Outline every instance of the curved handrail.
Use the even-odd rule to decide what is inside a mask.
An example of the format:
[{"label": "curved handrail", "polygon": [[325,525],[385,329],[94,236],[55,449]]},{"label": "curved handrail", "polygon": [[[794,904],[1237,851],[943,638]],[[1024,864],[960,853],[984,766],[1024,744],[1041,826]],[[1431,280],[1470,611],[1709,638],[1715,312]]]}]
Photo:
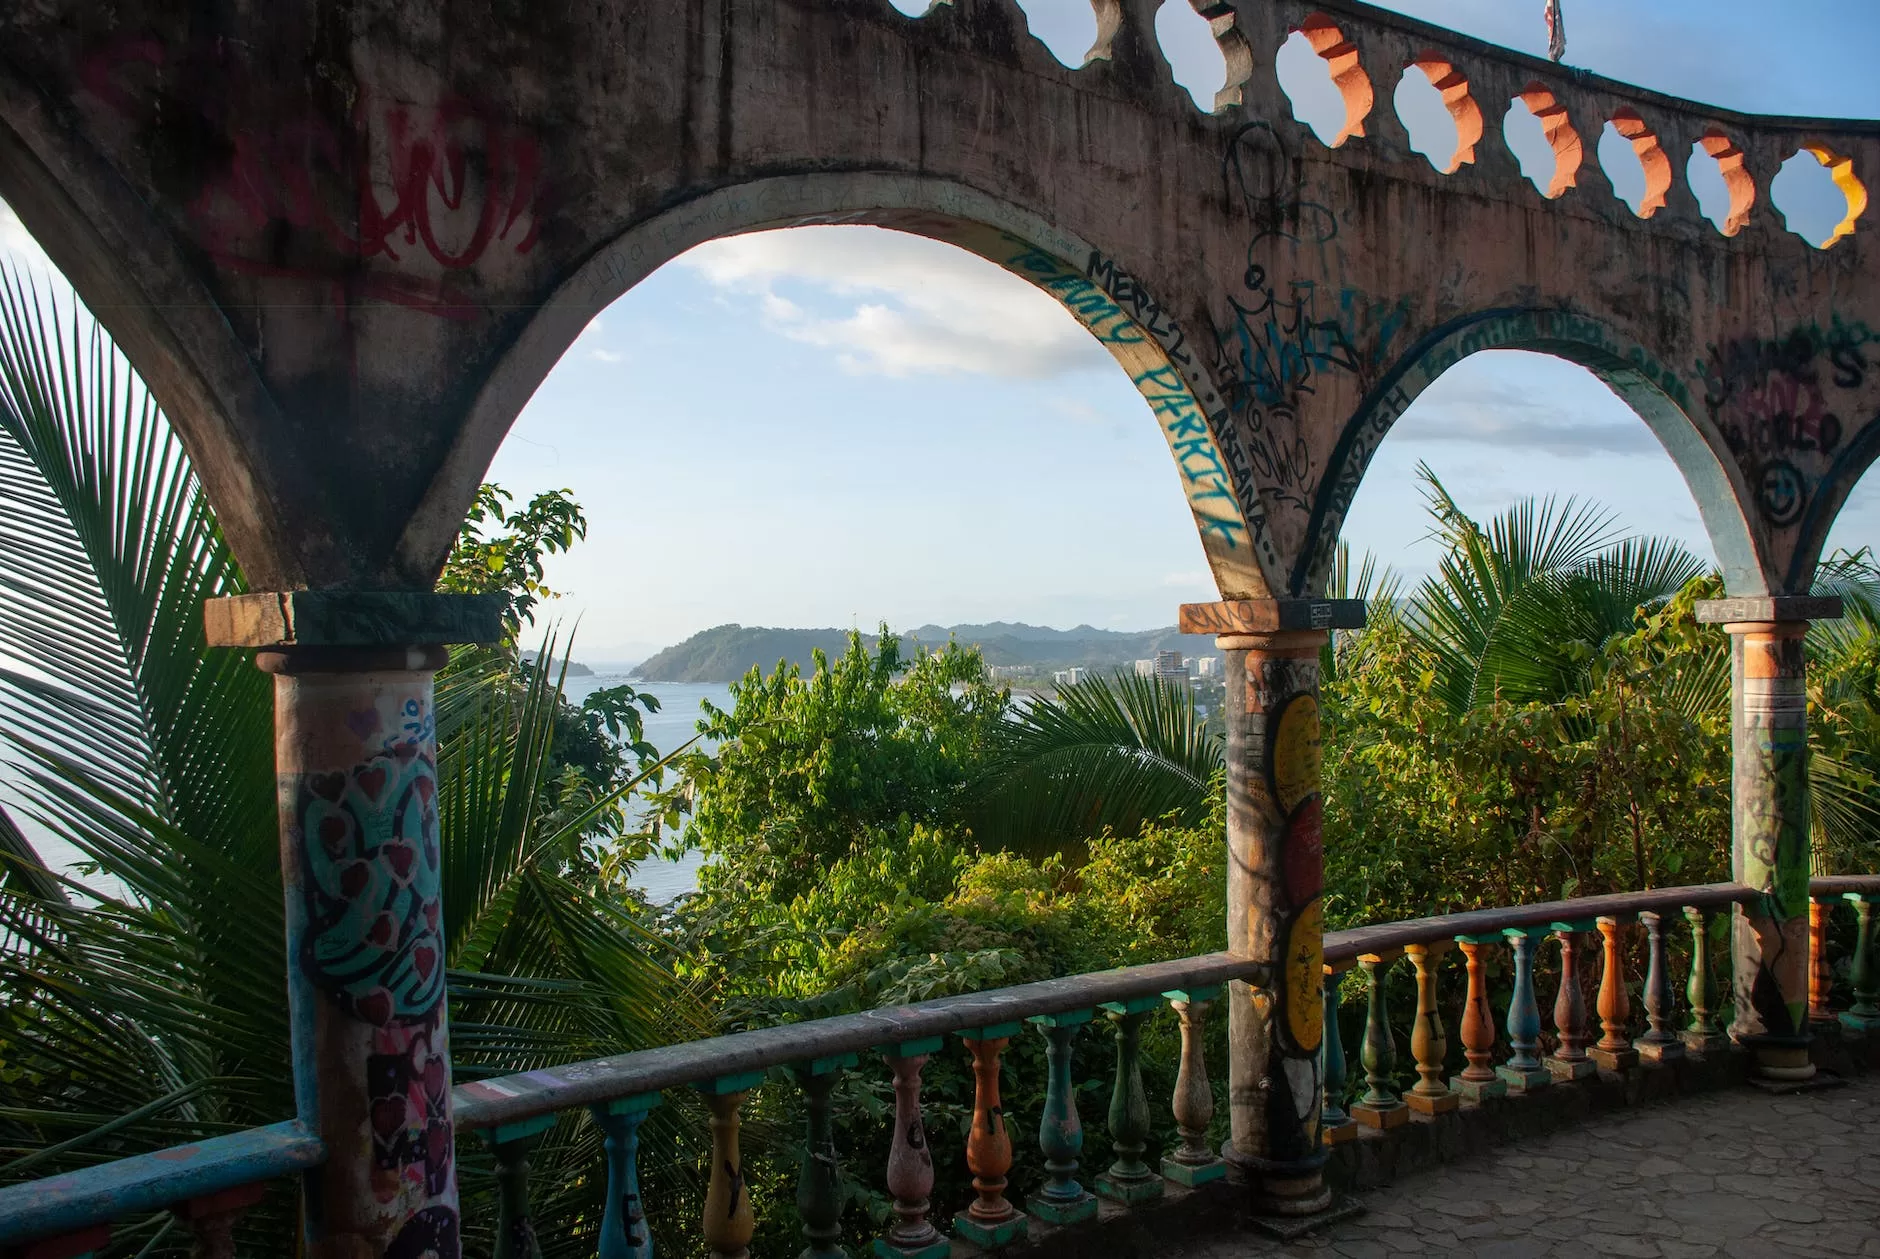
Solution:
[{"label": "curved handrail", "polygon": [[68,1173],[0,1188],[0,1247],[28,1239],[74,1232],[104,1221],[154,1211],[169,1205],[316,1168],[325,1161],[325,1144],[296,1120],[121,1159]]},{"label": "curved handrail", "polygon": [[[1225,952],[962,995],[923,1003],[754,1030],[469,1083],[454,1090],[455,1119],[463,1127],[491,1128],[562,1110],[698,1082],[871,1049],[1176,990],[1211,987],[1233,979],[1262,980],[1271,968]],[[1444,915],[1327,933],[1324,958],[1334,963],[1419,942],[1556,922],[1693,906],[1712,907],[1753,899],[1758,893],[1739,883],[1723,883],[1612,894]]]}]

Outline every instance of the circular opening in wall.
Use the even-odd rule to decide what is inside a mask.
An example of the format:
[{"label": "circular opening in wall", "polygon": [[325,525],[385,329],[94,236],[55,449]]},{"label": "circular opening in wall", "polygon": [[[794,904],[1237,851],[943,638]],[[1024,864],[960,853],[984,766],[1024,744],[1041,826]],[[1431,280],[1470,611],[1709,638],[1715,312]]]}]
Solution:
[{"label": "circular opening in wall", "polygon": [[1155,22],[1156,38],[1176,82],[1186,90],[1198,108],[1207,113],[1216,112],[1218,95],[1227,82],[1227,64],[1210,22],[1186,0],[1167,0],[1157,12]]},{"label": "circular opening in wall", "polygon": [[1622,108],[1608,123],[1601,138],[1598,151],[1599,161],[1616,194],[1629,205],[1639,218],[1648,218],[1664,206],[1671,180],[1671,165],[1656,135],[1635,111]]},{"label": "circular opening in wall", "polygon": [[1371,80],[1360,63],[1356,47],[1346,40],[1338,27],[1323,15],[1313,15],[1292,32],[1276,59],[1275,72],[1292,105],[1295,118],[1310,127],[1327,147],[1337,147],[1350,137],[1364,135],[1363,124],[1375,100]]},{"label": "circular opening in wall", "polygon": [[1504,121],[1504,137],[1525,175],[1546,198],[1557,198],[1575,185],[1583,156],[1582,140],[1569,121],[1567,111],[1549,89],[1534,83],[1513,99]]},{"label": "circular opening in wall", "polygon": [[1394,97],[1394,105],[1410,137],[1411,147],[1424,154],[1439,172],[1452,173],[1465,163],[1472,162],[1483,132],[1483,116],[1472,98],[1467,80],[1451,63],[1433,54],[1425,54],[1406,68]]},{"label": "circular opening in wall", "polygon": [[1743,153],[1727,135],[1713,129],[1694,144],[1686,166],[1687,181],[1702,210],[1724,236],[1734,236],[1747,224],[1756,196],[1755,183],[1745,166]]},{"label": "circular opening in wall", "polygon": [[1824,145],[1805,146],[1785,161],[1770,184],[1770,200],[1783,216],[1786,227],[1823,250],[1831,247],[1840,239],[1853,233],[1856,221],[1866,209],[1868,196],[1864,183],[1855,174],[1851,158],[1840,155]]},{"label": "circular opening in wall", "polygon": [[1093,5],[1083,2],[1068,4],[1060,0],[1016,0],[1018,7],[1023,11],[1030,34],[1042,43],[1059,62],[1069,68],[1081,68],[1088,60],[1098,39],[1097,17]]}]

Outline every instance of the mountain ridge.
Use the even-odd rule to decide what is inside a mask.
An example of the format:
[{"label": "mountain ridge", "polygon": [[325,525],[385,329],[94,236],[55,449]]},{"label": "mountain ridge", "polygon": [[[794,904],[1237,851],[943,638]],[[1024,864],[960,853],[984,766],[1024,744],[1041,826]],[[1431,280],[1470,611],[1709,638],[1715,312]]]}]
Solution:
[{"label": "mountain ridge", "polygon": [[[1216,652],[1211,635],[1181,635],[1175,626],[1139,631],[1103,630],[1084,624],[1067,631],[1015,621],[945,626],[929,623],[900,634],[904,646],[941,647],[950,639],[979,647],[989,666],[1045,670],[1079,667],[1102,671],[1126,669],[1162,650],[1179,650],[1187,658]],[[808,671],[816,649],[834,658],[846,649],[849,631],[836,628],[747,627],[730,622],[701,631],[648,657],[636,666],[632,676],[647,682],[728,682],[740,679],[754,666],[768,673],[782,660]],[[871,650],[879,640],[876,634],[861,635]]]}]

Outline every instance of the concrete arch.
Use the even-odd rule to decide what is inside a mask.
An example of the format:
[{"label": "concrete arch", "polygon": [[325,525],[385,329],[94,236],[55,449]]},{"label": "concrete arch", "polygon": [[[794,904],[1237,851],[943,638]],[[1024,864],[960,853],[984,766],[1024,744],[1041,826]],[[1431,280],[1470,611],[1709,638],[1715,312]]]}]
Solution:
[{"label": "concrete arch", "polygon": [[1038,216],[958,182],[938,178],[872,173],[836,172],[770,178],[713,190],[640,221],[595,254],[554,290],[499,361],[477,396],[445,461],[399,545],[401,566],[422,566],[443,536],[453,536],[466,504],[515,418],[558,360],[596,315],[654,271],[693,247],[715,238],[791,226],[857,224],[894,229],[956,245],[1023,278],[1058,300],[1118,361],[1149,405],[1169,445],[1214,578],[1225,599],[1267,598],[1280,565],[1220,393],[1182,326],[1134,277],[1087,242],[1051,226]]},{"label": "concrete arch", "polygon": [[1787,575],[1790,589],[1804,593],[1830,535],[1849,499],[1863,478],[1880,458],[1880,424],[1869,424],[1857,432],[1855,438],[1835,459],[1801,518],[1801,540]]},{"label": "concrete arch", "polygon": [[1753,496],[1720,433],[1693,407],[1691,389],[1673,369],[1657,360],[1650,351],[1598,318],[1567,310],[1510,308],[1477,312],[1432,331],[1411,348],[1366,396],[1340,434],[1314,502],[1307,545],[1289,578],[1294,595],[1319,589],[1326,578],[1346,512],[1378,447],[1399,418],[1429,385],[1467,356],[1489,349],[1525,349],[1551,355],[1588,368],[1633,409],[1659,440],[1691,490],[1731,594],[1748,596],[1786,591],[1785,574],[1774,573],[1745,508]]}]

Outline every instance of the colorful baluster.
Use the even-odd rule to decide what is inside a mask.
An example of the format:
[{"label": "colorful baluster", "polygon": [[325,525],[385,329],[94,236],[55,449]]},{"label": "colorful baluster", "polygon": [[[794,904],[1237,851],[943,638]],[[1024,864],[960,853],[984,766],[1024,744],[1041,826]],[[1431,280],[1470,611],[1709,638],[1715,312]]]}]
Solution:
[{"label": "colorful baluster", "polygon": [[1050,1224],[1070,1224],[1096,1216],[1097,1199],[1076,1180],[1084,1134],[1076,1107],[1073,1077],[1073,1041],[1079,1029],[1093,1018],[1093,1010],[1082,1010],[1053,1015],[1035,1016],[1027,1020],[1038,1027],[1047,1041],[1047,1090],[1039,1130],[1039,1146],[1045,1157],[1046,1182],[1029,1206],[1031,1214]]},{"label": "colorful baluster", "polygon": [[1348,1075],[1348,1066],[1339,1024],[1342,977],[1351,967],[1351,961],[1324,964],[1324,1024],[1321,1045],[1321,1067],[1323,1079],[1323,1103],[1321,1117],[1322,1140],[1330,1146],[1356,1139],[1357,1123],[1344,1107]]},{"label": "colorful baluster", "polygon": [[856,1065],[856,1054],[847,1054],[818,1059],[791,1069],[805,1097],[806,1143],[796,1191],[796,1202],[807,1244],[798,1259],[849,1259],[840,1243],[843,1185],[833,1133],[832,1095],[841,1071]]},{"label": "colorful baluster", "polygon": [[1555,1052],[1542,1061],[1556,1080],[1572,1080],[1586,1078],[1596,1074],[1597,1067],[1586,1054],[1586,1047],[1592,1038],[1588,1029],[1578,967],[1578,939],[1589,929],[1590,923],[1556,923],[1549,926],[1560,945],[1561,979],[1553,1014],[1558,1041]]},{"label": "colorful baluster", "polygon": [[743,1172],[739,1137],[741,1125],[740,1108],[747,1091],[762,1080],[762,1072],[719,1078],[697,1087],[706,1093],[711,1116],[711,1166],[701,1231],[714,1259],[748,1259],[748,1248],[756,1227]]},{"label": "colorful baluster", "polygon": [[637,1170],[638,1132],[648,1113],[661,1103],[661,1093],[650,1092],[617,1099],[590,1107],[589,1116],[603,1135],[607,1172],[607,1193],[598,1246],[599,1259],[651,1259],[653,1249],[649,1229],[645,1220]]},{"label": "colorful baluster", "polygon": [[217,1193],[190,1199],[172,1208],[173,1214],[189,1228],[193,1235],[192,1259],[236,1259],[237,1255],[233,1231],[242,1214],[261,1200],[267,1191],[264,1183],[236,1187]]},{"label": "colorful baluster", "polygon": [[975,1081],[974,1109],[967,1149],[967,1162],[977,1196],[967,1209],[954,1216],[954,1233],[986,1249],[1002,1246],[1028,1235],[1028,1219],[1003,1197],[1014,1155],[1004,1120],[1000,1092],[1000,1057],[1011,1036],[1020,1029],[1021,1024],[1011,1023],[960,1033],[972,1056]]},{"label": "colorful baluster", "polygon": [[1160,997],[1148,996],[1102,1005],[1115,1028],[1116,1060],[1112,1097],[1108,1115],[1109,1129],[1117,1157],[1109,1169],[1096,1178],[1096,1193],[1130,1206],[1161,1198],[1165,1185],[1144,1158],[1152,1121],[1140,1069],[1140,1034],[1142,1023],[1160,1005]]},{"label": "colorful baluster", "polygon": [[1624,965],[1624,922],[1618,916],[1603,916],[1597,919],[1597,925],[1603,939],[1603,969],[1597,1000],[1597,1009],[1604,1034],[1588,1053],[1601,1070],[1622,1072],[1635,1065],[1640,1058],[1626,1034],[1629,1006]]},{"label": "colorful baluster", "polygon": [[1163,1177],[1192,1188],[1225,1176],[1226,1164],[1208,1144],[1207,1135],[1214,1111],[1214,1101],[1205,1058],[1205,1020],[1213,1002],[1220,997],[1221,986],[1191,990],[1172,990],[1163,994],[1180,1019],[1181,1057],[1171,1107],[1182,1140],[1179,1148],[1161,1161]]},{"label": "colorful baluster", "polygon": [[506,1125],[479,1131],[495,1155],[498,1192],[498,1223],[493,1253],[494,1259],[541,1259],[541,1249],[534,1230],[529,1205],[529,1156],[556,1122],[555,1114],[548,1114]]},{"label": "colorful baluster", "polygon": [[1455,1110],[1460,1104],[1460,1096],[1449,1089],[1444,1078],[1444,1067],[1447,1051],[1446,1031],[1441,1019],[1436,994],[1437,967],[1451,942],[1447,939],[1407,945],[1406,952],[1411,960],[1416,976],[1417,1006],[1411,1041],[1413,1059],[1419,1078],[1403,1099],[1419,1115],[1431,1117]]},{"label": "colorful baluster", "polygon": [[1395,1064],[1395,1049],[1389,1025],[1384,981],[1390,964],[1401,953],[1393,951],[1360,955],[1359,964],[1365,973],[1367,988],[1367,1015],[1361,1058],[1365,1071],[1366,1091],[1351,1108],[1352,1118],[1372,1128],[1389,1129],[1408,1121],[1409,1110],[1393,1091],[1391,1079]]},{"label": "colorful baluster", "polygon": [[1510,1055],[1506,1064],[1497,1068],[1496,1075],[1511,1093],[1524,1093],[1545,1087],[1553,1082],[1554,1075],[1539,1056],[1542,1024],[1536,991],[1534,960],[1537,944],[1547,933],[1539,928],[1509,928],[1500,934],[1509,944],[1514,964],[1513,986],[1504,1026],[1509,1037]]},{"label": "colorful baluster", "polygon": [[1451,1078],[1450,1087],[1460,1098],[1478,1104],[1486,1098],[1506,1095],[1507,1086],[1491,1065],[1494,1045],[1494,1028],[1487,997],[1484,949],[1500,940],[1499,935],[1461,935],[1455,939],[1464,955],[1467,978],[1467,994],[1459,1032],[1467,1064],[1460,1074]]},{"label": "colorful baluster", "polygon": [[1859,893],[1849,893],[1846,898],[1855,908],[1857,919],[1855,954],[1851,964],[1850,978],[1854,993],[1854,1005],[1839,1017],[1843,1027],[1851,1031],[1863,1033],[1880,1026],[1880,985],[1872,957],[1873,936],[1872,915],[1873,905],[1880,897]]},{"label": "colorful baluster", "polygon": [[1648,932],[1648,968],[1643,990],[1643,999],[1649,1029],[1633,1043],[1642,1062],[1661,1063],[1684,1057],[1684,1043],[1671,1031],[1670,1024],[1675,1012],[1662,914],[1654,912],[1640,912],[1639,919]]},{"label": "colorful baluster", "polygon": [[1729,1039],[1716,1023],[1715,1010],[1720,995],[1709,962],[1709,940],[1710,910],[1690,905],[1683,910],[1692,932],[1692,961],[1686,992],[1691,1014],[1690,1025],[1680,1036],[1689,1054],[1698,1057],[1721,1052],[1728,1047]]},{"label": "colorful baluster", "polygon": [[894,1046],[883,1051],[894,1077],[895,1125],[887,1168],[887,1185],[894,1199],[895,1221],[885,1236],[874,1241],[876,1259],[947,1259],[952,1245],[929,1220],[930,1200],[935,1178],[931,1152],[925,1131],[920,1098],[922,1070],[930,1055],[944,1046],[940,1037]]},{"label": "colorful baluster", "polygon": [[1831,1024],[1837,1020],[1831,1008],[1832,975],[1827,956],[1827,937],[1832,919],[1832,909],[1836,898],[1831,896],[1811,897],[1809,909],[1809,954],[1808,1019],[1811,1024]]}]

